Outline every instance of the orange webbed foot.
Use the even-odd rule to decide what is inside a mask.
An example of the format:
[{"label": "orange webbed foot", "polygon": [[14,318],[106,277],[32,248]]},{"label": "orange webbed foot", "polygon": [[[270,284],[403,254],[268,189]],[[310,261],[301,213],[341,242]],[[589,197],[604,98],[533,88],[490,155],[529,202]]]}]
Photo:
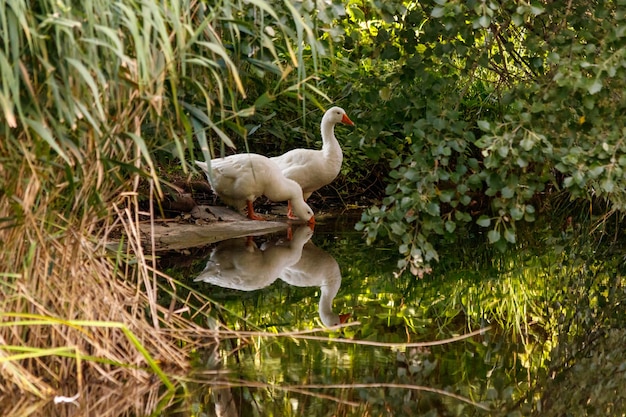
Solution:
[{"label": "orange webbed foot", "polygon": [[254,208],[252,202],[253,201],[248,200],[247,202],[248,214],[248,218],[252,220],[257,220],[262,221],[266,220],[265,218],[259,215],[254,212]]}]

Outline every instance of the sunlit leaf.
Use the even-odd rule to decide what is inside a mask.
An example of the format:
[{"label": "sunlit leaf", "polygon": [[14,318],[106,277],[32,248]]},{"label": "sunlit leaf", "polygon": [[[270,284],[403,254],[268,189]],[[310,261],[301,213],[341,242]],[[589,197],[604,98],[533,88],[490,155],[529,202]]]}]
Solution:
[{"label": "sunlit leaf", "polygon": [[515,243],[516,239],[516,236],[515,231],[510,228],[506,228],[508,229],[505,229],[504,234],[505,240],[509,242],[510,243]]},{"label": "sunlit leaf", "polygon": [[491,219],[487,216],[486,215],[482,215],[477,219],[476,223],[480,226],[485,227],[489,227],[491,223]]},{"label": "sunlit leaf", "polygon": [[602,84],[601,80],[597,79],[588,87],[588,92],[593,95],[594,94],[598,93],[602,88]]},{"label": "sunlit leaf", "polygon": [[500,232],[497,230],[493,229],[489,231],[487,236],[490,243],[494,243],[499,241],[501,237]]},{"label": "sunlit leaf", "polygon": [[478,120],[477,123],[478,127],[482,130],[486,132],[489,132],[491,129],[491,125],[489,121],[483,120]]},{"label": "sunlit leaf", "polygon": [[615,184],[613,180],[609,179],[605,179],[605,180],[601,182],[601,186],[604,191],[608,193],[609,193],[613,192],[615,188]]},{"label": "sunlit leaf", "polygon": [[445,8],[443,7],[438,6],[432,9],[431,16],[435,18],[440,18],[444,15],[445,11]]},{"label": "sunlit leaf", "polygon": [[509,211],[510,213],[512,218],[517,221],[522,219],[524,215],[524,210],[517,206],[513,206]]}]

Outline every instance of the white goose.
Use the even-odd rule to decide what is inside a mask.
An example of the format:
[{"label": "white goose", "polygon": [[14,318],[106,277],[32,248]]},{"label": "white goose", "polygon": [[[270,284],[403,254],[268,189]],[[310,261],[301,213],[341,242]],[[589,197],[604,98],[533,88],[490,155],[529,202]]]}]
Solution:
[{"label": "white goose", "polygon": [[335,326],[341,323],[345,323],[351,314],[338,314],[333,312],[333,301],[339,290],[342,281],[341,272],[338,263],[330,254],[314,245],[310,240],[304,246],[302,250],[302,255],[299,261],[283,269],[280,278],[292,286],[303,287],[319,286],[321,291],[318,308],[321,321],[327,327]]},{"label": "white goose", "polygon": [[[325,112],[321,122],[321,133],[323,144],[321,150],[305,149],[294,149],[284,154],[270,159],[278,165],[286,177],[295,181],[301,186],[304,200],[308,199],[313,192],[330,183],[336,178],[340,171],[343,158],[342,151],[334,132],[335,124],[342,123],[353,126],[354,124],[341,107],[333,107]],[[295,210],[288,202],[288,216],[292,219]]]},{"label": "white goose", "polygon": [[209,163],[198,161],[194,161],[206,174],[209,182],[213,190],[225,203],[234,207],[240,211],[247,205],[249,219],[265,220],[254,212],[253,203],[256,198],[263,195],[276,202],[288,200],[293,208],[293,213],[299,218],[312,224],[314,223],[313,212],[303,199],[302,190],[298,183],[285,177],[276,163],[264,156],[251,153],[245,153],[228,156],[224,158],[217,158],[210,161],[211,172],[209,172]]},{"label": "white goose", "polygon": [[295,231],[291,240],[285,242],[281,240],[267,244],[259,248],[251,238],[239,238],[227,240],[220,243],[213,250],[203,272],[196,277],[193,281],[202,281],[222,287],[244,291],[253,291],[269,286],[280,276],[285,268],[294,264],[300,260],[304,244],[312,237],[314,231],[308,226],[302,226]]}]

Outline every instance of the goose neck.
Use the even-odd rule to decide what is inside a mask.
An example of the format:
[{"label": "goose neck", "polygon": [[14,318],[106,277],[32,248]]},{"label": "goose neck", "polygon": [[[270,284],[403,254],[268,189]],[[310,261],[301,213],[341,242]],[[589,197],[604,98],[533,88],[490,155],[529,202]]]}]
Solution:
[{"label": "goose neck", "polygon": [[336,137],[334,132],[335,124],[327,120],[322,120],[321,127],[321,134],[324,148],[325,147],[333,145],[338,145]]},{"label": "goose neck", "polygon": [[321,292],[319,302],[319,307],[320,311],[327,312],[332,312],[332,305],[335,298],[339,290],[341,284],[341,280],[336,279],[332,279],[323,283],[320,288]]}]

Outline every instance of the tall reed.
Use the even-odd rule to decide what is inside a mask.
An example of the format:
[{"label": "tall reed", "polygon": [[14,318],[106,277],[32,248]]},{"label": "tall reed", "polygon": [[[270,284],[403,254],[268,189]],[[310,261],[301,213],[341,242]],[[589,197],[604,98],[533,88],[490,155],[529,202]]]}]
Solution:
[{"label": "tall reed", "polygon": [[310,33],[292,9],[277,10],[272,3],[263,0],[210,3],[192,0],[155,2],[147,0],[28,1],[6,0],[0,10],[0,133],[0,395],[0,399],[18,390],[47,399],[71,385],[79,392],[94,378],[119,387],[132,380],[149,384],[155,374],[170,388],[172,375],[187,368],[187,352],[196,345],[191,335],[204,330],[157,303],[160,276],[141,244],[138,228],[138,189],[141,178],[147,179],[155,194],[160,194],[159,173],[152,156],[155,149],[169,149],[182,160],[194,157],[194,138],[199,139],[203,155],[208,158],[210,138],[231,142],[222,126],[253,112],[254,108],[237,108],[247,91],[240,78],[237,51],[244,41],[251,54],[257,50],[278,73],[285,71],[278,55],[297,66],[303,43],[302,33]]}]

